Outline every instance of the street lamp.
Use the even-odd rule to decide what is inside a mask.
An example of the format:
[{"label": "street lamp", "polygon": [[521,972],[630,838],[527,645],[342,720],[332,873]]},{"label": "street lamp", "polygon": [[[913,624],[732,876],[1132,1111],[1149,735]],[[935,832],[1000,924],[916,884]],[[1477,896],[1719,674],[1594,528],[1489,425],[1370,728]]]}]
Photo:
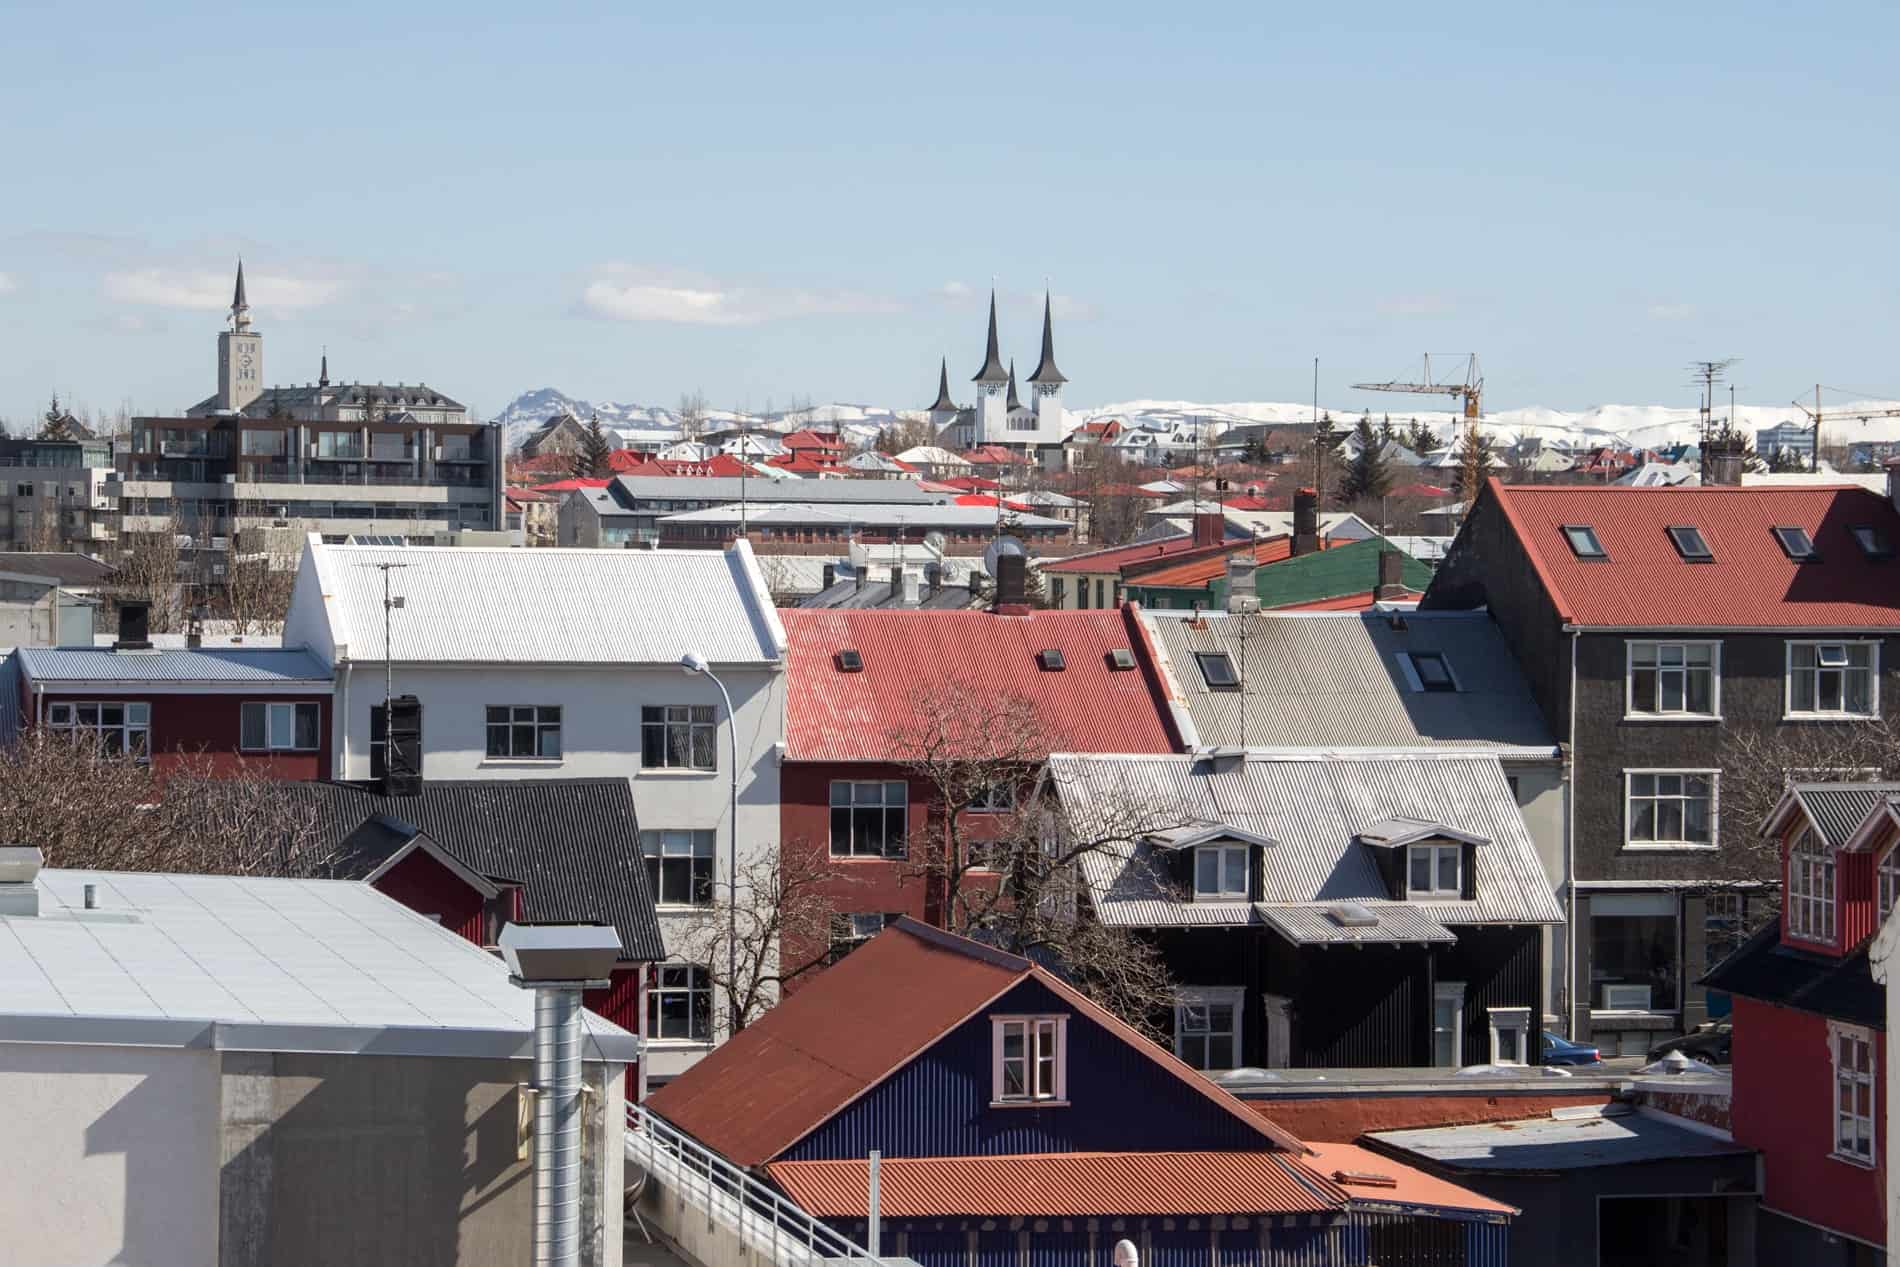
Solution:
[{"label": "street lamp", "polygon": [[[723,681],[713,672],[704,656],[698,652],[688,651],[680,660],[681,667],[690,676],[703,676],[711,680],[718,689],[725,707],[729,742],[729,880],[728,976],[727,987],[729,1009],[736,1007],[738,992],[736,976],[737,900],[737,805],[739,770],[737,743],[737,728],[730,695]],[[729,1032],[736,1031],[736,1017],[728,1016]]]}]

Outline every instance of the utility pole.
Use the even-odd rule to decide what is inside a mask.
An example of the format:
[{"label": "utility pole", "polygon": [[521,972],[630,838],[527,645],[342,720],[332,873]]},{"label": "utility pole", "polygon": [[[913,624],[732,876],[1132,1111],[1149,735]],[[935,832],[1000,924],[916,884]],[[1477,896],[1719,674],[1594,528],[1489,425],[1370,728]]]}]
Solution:
[{"label": "utility pole", "polygon": [[406,568],[410,564],[399,562],[383,562],[364,565],[381,570],[383,579],[384,637],[385,684],[384,717],[386,745],[390,701],[393,695],[393,666],[391,656],[392,634],[392,612],[404,605],[403,596],[391,596],[391,571]]}]

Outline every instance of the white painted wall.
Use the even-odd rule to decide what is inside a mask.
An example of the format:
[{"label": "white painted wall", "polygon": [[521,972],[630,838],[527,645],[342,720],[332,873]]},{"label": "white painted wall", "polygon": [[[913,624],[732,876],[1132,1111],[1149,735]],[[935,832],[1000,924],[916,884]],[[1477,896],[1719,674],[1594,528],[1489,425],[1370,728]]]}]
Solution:
[{"label": "white painted wall", "polygon": [[[1569,789],[1560,760],[1508,760],[1501,762],[1506,777],[1516,780],[1519,809],[1553,892],[1563,904],[1566,884],[1564,837],[1568,821],[1566,809]],[[1545,996],[1541,1005],[1545,1015],[1559,1016],[1565,973],[1567,926],[1546,927],[1543,938]]]},{"label": "white painted wall", "polygon": [[200,1267],[218,1262],[219,1194],[219,1077],[217,1052],[201,1050],[0,1043],[0,1230],[0,1267],[126,1263],[147,1267]]}]

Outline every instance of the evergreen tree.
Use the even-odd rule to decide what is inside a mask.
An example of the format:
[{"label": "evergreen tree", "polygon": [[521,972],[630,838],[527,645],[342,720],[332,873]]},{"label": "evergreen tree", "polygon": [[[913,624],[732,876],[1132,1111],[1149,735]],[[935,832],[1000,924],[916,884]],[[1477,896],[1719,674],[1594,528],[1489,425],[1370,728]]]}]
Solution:
[{"label": "evergreen tree", "polygon": [[1393,481],[1391,469],[1383,453],[1383,441],[1372,423],[1369,414],[1358,421],[1353,434],[1357,452],[1347,467],[1341,481],[1338,498],[1342,505],[1382,497],[1391,489]]},{"label": "evergreen tree", "polygon": [[1783,446],[1778,446],[1770,453],[1767,463],[1767,470],[1774,473],[1795,472],[1806,470],[1806,464],[1796,452]]},{"label": "evergreen tree", "polygon": [[611,463],[612,443],[606,436],[597,415],[592,416],[582,437],[574,459],[574,475],[581,478],[605,478],[611,474]]},{"label": "evergreen tree", "polygon": [[76,438],[73,425],[76,421],[70,413],[62,409],[56,393],[54,393],[38,437],[45,440],[71,440]]},{"label": "evergreen tree", "polygon": [[1382,442],[1397,442],[1400,438],[1392,422],[1390,415],[1386,412],[1383,416],[1379,429],[1379,435]]},{"label": "evergreen tree", "polygon": [[1328,485],[1337,481],[1339,466],[1339,451],[1345,435],[1336,428],[1329,411],[1323,413],[1315,425],[1312,439],[1313,455],[1314,486],[1324,499]]},{"label": "evergreen tree", "polygon": [[1467,426],[1458,446],[1453,488],[1454,494],[1459,500],[1472,500],[1490,473],[1493,454],[1491,438],[1473,423]]},{"label": "evergreen tree", "polygon": [[1403,434],[1402,442],[1406,448],[1421,456],[1438,447],[1438,441],[1435,431],[1415,418],[1410,420]]}]

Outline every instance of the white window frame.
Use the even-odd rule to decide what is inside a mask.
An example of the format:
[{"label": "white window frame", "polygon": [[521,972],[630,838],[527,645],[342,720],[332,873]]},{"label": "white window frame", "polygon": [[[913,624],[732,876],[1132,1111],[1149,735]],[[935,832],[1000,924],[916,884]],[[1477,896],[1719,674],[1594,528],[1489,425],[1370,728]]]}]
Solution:
[{"label": "white window frame", "polygon": [[[1193,851],[1194,887],[1193,894],[1196,901],[1247,901],[1251,885],[1251,847],[1246,845],[1219,844],[1196,847]],[[1219,885],[1215,890],[1203,891],[1200,887],[1200,864],[1203,854],[1214,854],[1218,856],[1216,866]],[[1226,887],[1228,857],[1230,853],[1240,853],[1244,887],[1239,892]]]},{"label": "white window frame", "polygon": [[[316,701],[242,701],[240,707],[240,751],[253,752],[316,752],[321,746],[321,707]],[[259,747],[244,744],[244,715],[254,709],[264,709],[263,726],[265,743]],[[316,737],[314,742],[306,746],[296,743],[297,713],[301,709],[309,709],[315,719],[311,728]],[[280,744],[273,741],[271,734],[273,719],[279,715],[278,710],[285,710],[289,719],[290,734],[288,743]]]},{"label": "white window frame", "polygon": [[[1792,639],[1786,641],[1784,653],[1784,719],[1803,720],[1871,720],[1880,718],[1881,643],[1879,639],[1842,638],[1838,639]],[[1845,674],[1852,668],[1820,666],[1820,647],[1869,647],[1869,663],[1866,670],[1869,676],[1867,711],[1825,710],[1797,710],[1793,703],[1794,674],[1798,671],[1793,664],[1794,649],[1804,646],[1816,648],[1816,666],[1799,670],[1816,676],[1814,696],[1818,703],[1820,695],[1819,675],[1824,672],[1839,672],[1843,674],[1841,698],[1844,705],[1847,697]]]},{"label": "white window frame", "polygon": [[[1412,899],[1462,899],[1465,864],[1463,845],[1438,841],[1429,841],[1407,845],[1404,860],[1407,898]],[[1413,887],[1413,858],[1421,851],[1429,851],[1431,859],[1429,865],[1432,877],[1432,887],[1421,889]],[[1448,855],[1454,860],[1457,883],[1449,888],[1444,887],[1444,862]]]},{"label": "white window frame", "polygon": [[[1671,639],[1632,639],[1625,642],[1625,721],[1704,721],[1721,719],[1722,644],[1719,640]],[[1682,696],[1685,707],[1679,710],[1640,711],[1634,705],[1635,654],[1638,647],[1654,647],[1657,653],[1657,665],[1651,670],[1659,677],[1656,696],[1659,706],[1663,696],[1661,679],[1665,673],[1680,672],[1683,676]],[[1687,662],[1687,650],[1690,646],[1710,648],[1710,708],[1708,712],[1696,712],[1688,710],[1690,666]],[[1666,647],[1681,648],[1685,654],[1681,666],[1663,666],[1662,649]]]},{"label": "white window frame", "polygon": [[[119,745],[116,755],[131,755],[137,764],[150,764],[150,701],[98,700],[71,699],[47,702],[45,715],[47,728],[72,736],[87,734],[103,745],[104,734],[117,732]],[[113,727],[96,721],[88,723],[79,719],[80,709],[94,709],[94,718],[101,717],[103,708],[121,709],[121,722]]]},{"label": "white window frame", "polygon": [[[1495,1064],[1528,1065],[1532,1036],[1530,1007],[1494,1007],[1487,1008],[1487,1018],[1489,1037],[1490,1063]],[[1514,1029],[1519,1033],[1518,1046],[1519,1059],[1511,1061],[1501,1060],[1501,1034]]]},{"label": "white window frame", "polygon": [[[1829,1021],[1828,1041],[1832,1074],[1832,1158],[1856,1166],[1872,1169],[1879,1164],[1878,1127],[1880,1113],[1878,1051],[1874,1032],[1870,1028]],[[1842,1043],[1852,1043],[1865,1047],[1866,1071],[1844,1069],[1840,1058]],[[1844,1124],[1865,1127],[1866,1155],[1845,1148],[1842,1129]],[[1868,1095],[1868,1113],[1862,1116],[1851,1103],[1842,1102],[1861,1086],[1866,1086]]]},{"label": "white window frame", "polygon": [[[1187,1062],[1182,1043],[1188,1009],[1197,1007],[1228,1006],[1232,1008],[1232,1025],[1227,1063],[1211,1063],[1204,1066],[1189,1065],[1205,1072],[1217,1072],[1240,1067],[1241,1061],[1245,992],[1244,987],[1183,987],[1177,991],[1174,1011],[1173,1050],[1176,1057]],[[1218,1032],[1210,1028],[1196,1031],[1196,1036],[1206,1038],[1210,1045],[1209,1060],[1213,1060],[1211,1046]]]},{"label": "white window frame", "polygon": [[1884,920],[1900,902],[1900,844],[1890,848],[1881,858],[1876,868],[1879,919]]},{"label": "white window frame", "polygon": [[[644,829],[639,832],[643,862],[648,866],[655,905],[662,909],[705,909],[713,904],[718,880],[716,833],[709,829]],[[687,901],[669,900],[662,895],[666,871],[665,860],[687,858],[689,895]],[[707,880],[705,901],[692,901],[690,893],[694,886],[693,875],[702,859],[706,862]]]},{"label": "white window frame", "polygon": [[[651,1045],[702,1046],[713,1042],[718,1028],[712,975],[706,967],[679,960],[672,960],[648,965],[651,978],[644,989],[642,1022],[647,1031],[642,1037]],[[675,994],[687,995],[689,1033],[687,1037],[659,1035],[653,1023],[662,998]],[[703,994],[705,998],[706,1033],[700,1036],[690,1034],[694,1012],[693,996]],[[682,985],[664,985],[666,971],[686,969],[686,982]]]},{"label": "white window frame", "polygon": [[1435,1044],[1437,1008],[1440,1003],[1449,1003],[1453,1004],[1452,1019],[1452,1064],[1443,1067],[1456,1069],[1462,1066],[1466,1003],[1466,983],[1459,981],[1437,981],[1434,986],[1432,1011],[1430,1021],[1435,1059]]},{"label": "white window frame", "polygon": [[[993,1074],[991,1107],[1062,1107],[1067,1105],[1066,1064],[1066,1040],[1067,1014],[992,1015]],[[1005,1036],[1011,1030],[1019,1030],[1024,1037],[1023,1058],[1025,1062],[1024,1092],[1012,1094],[1006,1092],[1005,1071]],[[1052,1076],[1045,1082],[1041,1077],[1045,1044],[1052,1044]]]},{"label": "white window frame", "polygon": [[[499,705],[484,705],[484,738],[482,763],[540,762],[557,765],[564,760],[563,708],[559,705],[508,704]],[[533,736],[533,752],[517,753],[512,750],[516,727],[528,727]],[[505,733],[510,751],[503,753],[491,753],[489,741],[497,730]],[[556,752],[547,755],[541,752],[543,736],[551,731]],[[500,721],[495,718],[497,711],[506,714]]]},{"label": "white window frame", "polygon": [[[1415,693],[1459,693],[1463,690],[1461,682],[1446,653],[1434,650],[1402,651],[1395,653],[1395,659],[1410,692]],[[1415,657],[1429,656],[1438,660],[1451,684],[1449,688],[1433,688],[1426,683],[1415,662]]]},{"label": "white window frame", "polygon": [[1833,849],[1811,825],[1804,825],[1791,843],[1788,853],[1785,884],[1786,927],[1789,937],[1816,944],[1832,946],[1836,940],[1838,925],[1837,897],[1839,882],[1838,862]]},{"label": "white window frame", "polygon": [[[1632,851],[1712,851],[1719,848],[1720,834],[1720,769],[1636,767],[1623,770],[1624,849]],[[1633,775],[1670,775],[1707,777],[1709,784],[1709,838],[1708,842],[1657,840],[1637,840],[1633,838]],[[1687,800],[1687,797],[1666,797],[1658,793],[1646,798],[1652,800],[1677,799]]]},{"label": "white window frame", "polygon": [[[828,824],[829,858],[836,859],[902,860],[907,857],[908,831],[908,781],[901,780],[833,779],[828,784]],[[878,813],[884,838],[880,851],[858,849],[857,814],[861,811]],[[831,819],[839,810],[847,811],[847,828],[844,851],[840,851]],[[899,810],[900,829],[894,844],[889,831],[889,812],[892,808]],[[859,799],[865,789],[877,789],[875,799]],[[839,801],[840,789],[844,789],[845,801]]]}]

